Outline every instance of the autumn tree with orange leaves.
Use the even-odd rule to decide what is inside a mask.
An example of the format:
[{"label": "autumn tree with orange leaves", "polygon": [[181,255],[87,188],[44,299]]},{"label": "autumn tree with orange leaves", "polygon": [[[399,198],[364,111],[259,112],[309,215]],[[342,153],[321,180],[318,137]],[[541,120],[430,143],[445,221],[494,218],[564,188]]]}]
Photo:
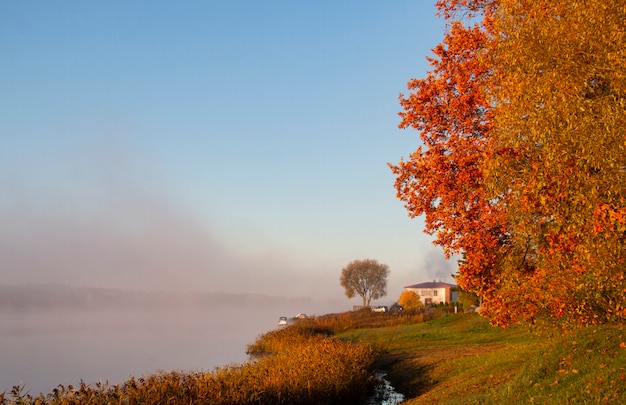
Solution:
[{"label": "autumn tree with orange leaves", "polygon": [[457,281],[460,286],[481,296],[484,314],[500,325],[545,320],[584,324],[626,319],[625,243],[626,235],[625,84],[626,78],[624,49],[626,10],[613,2],[549,0],[438,0],[438,11],[446,18],[448,30],[441,44],[433,50],[434,56],[428,59],[432,68],[425,78],[409,81],[409,96],[401,95],[401,128],[417,128],[423,144],[407,159],[390,166],[396,177],[396,191],[412,217],[425,215],[426,232],[435,235],[435,243],[442,246],[447,256],[462,254]]},{"label": "autumn tree with orange leaves", "polygon": [[[483,313],[495,316],[506,306],[500,304],[498,269],[503,247],[507,245],[506,218],[502,208],[489,199],[484,184],[484,162],[491,126],[491,108],[486,90],[486,84],[491,74],[491,67],[487,62],[493,5],[491,1],[455,2],[440,1],[437,6],[448,21],[448,30],[442,43],[433,49],[434,57],[428,58],[432,68],[426,78],[411,80],[408,84],[410,95],[400,95],[400,102],[405,111],[401,113],[401,128],[413,127],[418,130],[423,144],[407,159],[390,166],[396,177],[395,188],[411,217],[425,215],[425,232],[435,235],[435,244],[440,245],[448,258],[457,254],[464,254],[464,259],[460,266],[457,282],[463,289],[475,292],[483,297]],[[469,27],[453,18],[466,7],[485,16],[482,20]]]},{"label": "autumn tree with orange leaves", "polygon": [[411,310],[416,309],[423,307],[423,304],[421,300],[419,295],[415,291],[409,290],[404,290],[400,295],[398,299],[398,304],[403,308],[407,310]]}]

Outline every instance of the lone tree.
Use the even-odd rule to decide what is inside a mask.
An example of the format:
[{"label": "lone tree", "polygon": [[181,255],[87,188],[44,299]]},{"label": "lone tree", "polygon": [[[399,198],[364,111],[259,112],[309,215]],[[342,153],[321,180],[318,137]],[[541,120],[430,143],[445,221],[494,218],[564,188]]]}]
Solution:
[{"label": "lone tree", "polygon": [[416,292],[408,290],[404,290],[401,294],[398,299],[398,303],[404,308],[408,310],[417,309],[423,306],[422,300],[421,302],[420,297]]},{"label": "lone tree", "polygon": [[340,282],[345,289],[347,298],[353,298],[356,294],[362,297],[364,307],[369,307],[371,300],[381,298],[387,294],[387,277],[389,273],[388,265],[379,263],[375,260],[371,259],[355,260],[349,263],[342,271]]}]

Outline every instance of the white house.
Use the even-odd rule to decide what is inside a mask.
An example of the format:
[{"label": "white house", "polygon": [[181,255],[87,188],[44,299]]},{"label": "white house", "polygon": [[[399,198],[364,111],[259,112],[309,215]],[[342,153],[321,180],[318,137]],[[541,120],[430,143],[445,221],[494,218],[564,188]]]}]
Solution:
[{"label": "white house", "polygon": [[439,281],[435,281],[431,282],[426,282],[403,287],[407,290],[412,291],[418,294],[423,304],[434,304],[456,302],[458,299],[458,294],[456,290],[456,285]]}]

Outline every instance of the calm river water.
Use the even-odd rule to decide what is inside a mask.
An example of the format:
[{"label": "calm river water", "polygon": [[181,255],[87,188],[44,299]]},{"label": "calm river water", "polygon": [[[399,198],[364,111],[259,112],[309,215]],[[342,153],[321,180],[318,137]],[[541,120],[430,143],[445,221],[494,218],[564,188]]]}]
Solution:
[{"label": "calm river water", "polygon": [[279,315],[292,316],[296,314],[277,312],[277,308],[257,307],[217,309],[210,312],[194,309],[182,311],[157,311],[139,310],[127,312],[82,310],[62,311],[0,311],[0,393],[22,382],[32,395],[49,392],[59,384],[78,384],[81,379],[90,384],[103,380],[113,384],[124,382],[130,375],[137,377],[160,370],[210,370],[217,366],[247,361],[246,345],[253,342],[259,334],[276,328]]}]

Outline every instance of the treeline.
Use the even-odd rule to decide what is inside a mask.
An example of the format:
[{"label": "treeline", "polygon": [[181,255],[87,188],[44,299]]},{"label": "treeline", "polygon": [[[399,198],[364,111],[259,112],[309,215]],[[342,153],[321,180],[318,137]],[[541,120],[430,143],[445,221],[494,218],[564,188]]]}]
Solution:
[{"label": "treeline", "polygon": [[151,292],[104,288],[82,287],[75,287],[47,284],[25,284],[23,285],[0,285],[0,310],[42,310],[65,309],[72,310],[95,309],[101,310],[108,309],[133,309],[158,310],[177,309],[181,307],[203,309],[260,307],[284,306],[293,303],[293,307],[298,308],[311,300],[306,298],[293,298],[275,297],[258,294],[240,294],[217,292],[213,293],[181,292]]}]

